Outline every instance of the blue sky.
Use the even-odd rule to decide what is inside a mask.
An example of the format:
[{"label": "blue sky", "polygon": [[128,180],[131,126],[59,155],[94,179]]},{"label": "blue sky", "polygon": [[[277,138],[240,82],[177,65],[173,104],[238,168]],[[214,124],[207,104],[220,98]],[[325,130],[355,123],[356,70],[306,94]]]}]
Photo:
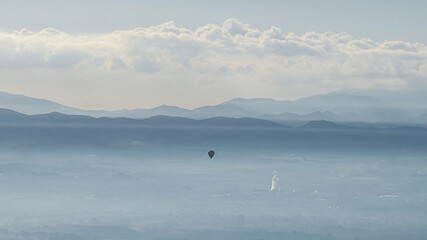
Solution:
[{"label": "blue sky", "polygon": [[177,25],[193,29],[209,23],[221,24],[225,20],[229,18],[235,18],[256,28],[265,29],[275,25],[286,32],[293,32],[300,34],[311,31],[322,32],[330,31],[337,32],[347,32],[356,37],[368,37],[377,41],[388,40],[400,40],[427,43],[427,31],[422,30],[425,26],[427,11],[427,2],[422,0],[401,1],[397,0],[356,1],[342,0],[290,0],[286,1],[278,0],[255,1],[219,0],[215,1],[197,0],[168,0],[147,1],[129,0],[88,0],[60,1],[50,0],[28,1],[17,0],[9,1],[2,1],[2,6],[0,10],[0,30],[14,30],[24,28],[39,30],[50,27],[69,32],[107,32],[119,29],[127,29],[156,25],[173,20]]},{"label": "blue sky", "polygon": [[207,104],[214,104],[237,97],[269,97],[279,99],[290,99],[347,88],[390,89],[426,88],[427,71],[427,33],[425,29],[427,1],[340,1],[336,0],[312,1],[143,1],[130,0],[116,1],[109,0],[81,1],[16,1],[2,1],[0,16],[0,90],[53,100],[76,107],[106,109],[153,107],[164,104],[191,108]]}]

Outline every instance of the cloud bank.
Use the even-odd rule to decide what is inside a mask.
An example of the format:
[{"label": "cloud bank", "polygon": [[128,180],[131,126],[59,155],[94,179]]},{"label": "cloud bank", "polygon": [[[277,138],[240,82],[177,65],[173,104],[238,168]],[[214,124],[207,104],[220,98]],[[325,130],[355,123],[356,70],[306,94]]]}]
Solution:
[{"label": "cloud bank", "polygon": [[[281,93],[292,90],[314,92],[314,89],[333,90],[343,88],[415,88],[427,85],[427,46],[423,44],[398,41],[375,42],[367,38],[356,39],[349,34],[328,32],[323,33],[309,32],[301,36],[291,33],[285,33],[276,26],[266,30],[256,29],[231,17],[221,25],[209,24],[192,30],[176,26],[172,21],[160,25],[129,30],[118,30],[108,34],[90,35],[71,34],[48,28],[36,33],[25,29],[12,32],[0,32],[0,71],[7,70],[9,74],[14,71],[36,69],[75,72],[95,72],[99,74],[117,74],[121,73],[138,81],[174,82],[183,88],[208,90],[209,86],[219,90],[229,89],[229,95],[238,94],[250,97],[257,92],[263,92],[270,97],[285,98]],[[159,84],[154,87],[163,87]]]}]

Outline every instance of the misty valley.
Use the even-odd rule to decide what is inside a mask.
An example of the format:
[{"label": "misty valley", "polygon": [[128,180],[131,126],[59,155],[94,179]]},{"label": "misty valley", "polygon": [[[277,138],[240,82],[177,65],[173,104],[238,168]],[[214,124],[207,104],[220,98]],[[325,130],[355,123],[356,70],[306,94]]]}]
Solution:
[{"label": "misty valley", "polygon": [[0,2],[0,240],[427,240],[427,30],[427,1],[376,1],[308,0],[299,1],[177,0],[72,0],[15,0]]},{"label": "misty valley", "polygon": [[[427,198],[427,147],[427,129],[420,127],[362,127],[338,124],[325,121],[313,121],[294,126],[259,119],[218,117],[201,120],[176,117],[158,116],[146,119],[108,118],[95,118],[54,113],[43,115],[23,115],[4,110],[0,126],[0,181],[2,192],[0,196],[0,239],[322,239],[422,239],[426,236]],[[215,149],[215,155],[211,160],[206,152]]]}]

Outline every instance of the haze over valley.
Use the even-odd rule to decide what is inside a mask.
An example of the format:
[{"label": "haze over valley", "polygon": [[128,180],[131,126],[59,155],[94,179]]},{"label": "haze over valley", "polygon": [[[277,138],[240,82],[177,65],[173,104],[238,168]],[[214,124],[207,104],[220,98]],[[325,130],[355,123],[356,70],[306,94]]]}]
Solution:
[{"label": "haze over valley", "polygon": [[310,0],[292,1],[188,0],[184,1],[84,0],[63,1],[51,0],[2,1],[0,15],[0,240],[9,240],[324,240],[427,240],[427,33],[425,29],[427,0],[402,1],[379,0],[371,1]]},{"label": "haze over valley", "polygon": [[[244,108],[246,114],[257,110],[274,111],[275,105],[284,103],[268,99],[256,100],[236,99],[213,107],[199,108],[212,110],[211,117],[199,119],[161,115],[140,119],[123,117],[133,111],[102,112],[102,114],[123,114],[112,117],[97,117],[81,115],[69,115],[59,112],[41,113],[48,110],[87,112],[48,101],[3,93],[9,100],[2,103],[19,110],[29,106],[40,114],[24,114],[8,109],[0,109],[0,175],[3,194],[0,198],[2,212],[0,236],[4,239],[32,238],[37,239],[103,239],[107,238],[128,239],[169,239],[178,237],[188,239],[248,239],[254,236],[270,239],[351,239],[355,236],[366,239],[419,239],[426,235],[424,220],[427,193],[423,190],[426,180],[427,129],[423,123],[403,125],[397,121],[365,123],[327,121],[320,113],[319,120],[275,121],[254,118],[249,114],[231,118],[228,106]],[[370,109],[373,98],[340,94],[313,96],[322,99],[343,97],[355,99],[352,103],[368,102],[359,109]],[[276,190],[269,189],[274,171],[278,177]],[[283,102],[288,105],[311,102],[309,98],[293,102]],[[207,155],[208,149],[215,149],[216,155],[211,160]],[[186,110],[188,114],[201,114],[197,110]],[[306,103],[307,110],[316,108]],[[152,114],[149,110],[134,110]]]}]

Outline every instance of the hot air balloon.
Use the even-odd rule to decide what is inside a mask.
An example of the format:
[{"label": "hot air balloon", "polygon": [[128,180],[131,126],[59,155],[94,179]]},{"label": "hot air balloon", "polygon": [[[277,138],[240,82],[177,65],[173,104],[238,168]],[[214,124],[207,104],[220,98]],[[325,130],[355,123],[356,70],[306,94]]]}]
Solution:
[{"label": "hot air balloon", "polygon": [[216,153],[212,150],[211,149],[208,153],[208,154],[210,158],[211,160],[215,154]]}]

